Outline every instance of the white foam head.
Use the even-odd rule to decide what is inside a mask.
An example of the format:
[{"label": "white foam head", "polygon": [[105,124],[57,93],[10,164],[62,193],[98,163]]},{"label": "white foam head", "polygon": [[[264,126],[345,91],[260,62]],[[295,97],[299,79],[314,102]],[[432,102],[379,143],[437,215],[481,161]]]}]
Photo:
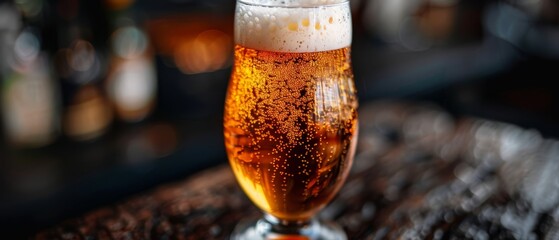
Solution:
[{"label": "white foam head", "polygon": [[347,0],[238,0],[235,18],[235,42],[243,46],[263,50],[283,52],[314,52],[338,49],[350,46],[352,38],[352,30],[350,8]]}]

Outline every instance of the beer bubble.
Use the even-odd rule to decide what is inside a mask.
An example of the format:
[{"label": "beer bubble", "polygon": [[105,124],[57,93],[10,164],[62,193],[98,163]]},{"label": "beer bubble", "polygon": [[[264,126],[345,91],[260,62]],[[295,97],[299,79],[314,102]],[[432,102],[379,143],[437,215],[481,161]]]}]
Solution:
[{"label": "beer bubble", "polygon": [[298,29],[298,24],[295,22],[290,22],[288,25],[288,29],[292,31],[297,31]]},{"label": "beer bubble", "polygon": [[308,18],[304,18],[302,21],[302,26],[307,27],[309,26],[309,19]]},{"label": "beer bubble", "polygon": [[316,22],[315,24],[315,28],[316,30],[320,30],[321,27],[320,22]]},{"label": "beer bubble", "polygon": [[[330,51],[306,53],[286,53],[256,50],[237,45],[235,49],[235,68],[230,87],[224,122],[227,152],[236,175],[248,196],[262,209],[274,215],[292,218],[304,218],[311,215],[327,203],[340,185],[351,164],[350,147],[356,136],[356,119],[354,91],[344,85],[351,76],[348,47]],[[300,39],[295,43],[304,45],[311,41]],[[300,31],[304,31],[302,23],[298,22]],[[338,76],[331,79],[325,76]],[[340,67],[324,67],[333,65]]]}]

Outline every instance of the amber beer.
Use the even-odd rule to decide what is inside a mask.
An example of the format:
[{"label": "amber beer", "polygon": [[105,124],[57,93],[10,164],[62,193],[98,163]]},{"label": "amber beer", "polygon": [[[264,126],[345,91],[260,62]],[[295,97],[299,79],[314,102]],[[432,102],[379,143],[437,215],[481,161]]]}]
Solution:
[{"label": "amber beer", "polygon": [[357,133],[357,103],[350,64],[350,48],[346,47],[333,50],[310,52],[286,52],[259,50],[237,45],[235,49],[235,61],[225,104],[224,128],[226,148],[229,160],[236,177],[242,188],[254,203],[265,212],[281,219],[290,220],[307,220],[328,203],[338,191],[345,179],[352,163]]}]

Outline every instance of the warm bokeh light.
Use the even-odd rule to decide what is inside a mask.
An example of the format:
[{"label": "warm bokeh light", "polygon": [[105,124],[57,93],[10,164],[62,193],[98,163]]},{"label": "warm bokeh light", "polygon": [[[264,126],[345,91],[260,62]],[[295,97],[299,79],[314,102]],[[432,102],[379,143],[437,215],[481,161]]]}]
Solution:
[{"label": "warm bokeh light", "polygon": [[218,30],[208,30],[201,33],[194,38],[181,43],[175,51],[174,55],[174,59],[177,66],[183,73],[192,74],[215,71],[229,66],[232,47],[232,40],[230,36]]},{"label": "warm bokeh light", "polygon": [[105,0],[105,4],[108,5],[106,6],[112,10],[120,10],[124,9],[128,7],[136,1],[134,0]]},{"label": "warm bokeh light", "polygon": [[63,123],[65,133],[69,136],[78,140],[88,140],[99,136],[106,130],[112,119],[112,112],[109,107],[108,103],[98,88],[91,86],[85,86],[77,92],[71,104],[66,111]]},{"label": "warm bokeh light", "polygon": [[153,20],[148,23],[149,32],[153,39],[156,50],[164,56],[169,57],[180,71],[186,74],[194,74],[211,72],[229,67],[231,63],[233,47],[233,40],[231,36],[231,28],[228,21],[229,17],[217,17],[193,15],[189,17],[175,17]]}]

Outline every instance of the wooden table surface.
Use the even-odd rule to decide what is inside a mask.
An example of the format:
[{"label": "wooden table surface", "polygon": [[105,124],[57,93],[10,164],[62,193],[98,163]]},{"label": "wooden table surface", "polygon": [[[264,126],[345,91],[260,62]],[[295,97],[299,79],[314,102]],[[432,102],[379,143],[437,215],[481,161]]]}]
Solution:
[{"label": "wooden table surface", "polygon": [[[360,133],[358,150],[350,176],[335,200],[319,214],[320,218],[334,221],[343,226],[350,239],[559,239],[559,144],[553,140],[545,139],[537,132],[520,128],[509,124],[469,118],[454,119],[434,106],[384,102],[361,107],[360,113]],[[36,239],[227,239],[236,224],[242,219],[259,217],[260,213],[239,188],[229,167],[225,165],[210,169],[176,183],[165,185],[126,200],[101,208],[37,233],[32,237]]]}]

